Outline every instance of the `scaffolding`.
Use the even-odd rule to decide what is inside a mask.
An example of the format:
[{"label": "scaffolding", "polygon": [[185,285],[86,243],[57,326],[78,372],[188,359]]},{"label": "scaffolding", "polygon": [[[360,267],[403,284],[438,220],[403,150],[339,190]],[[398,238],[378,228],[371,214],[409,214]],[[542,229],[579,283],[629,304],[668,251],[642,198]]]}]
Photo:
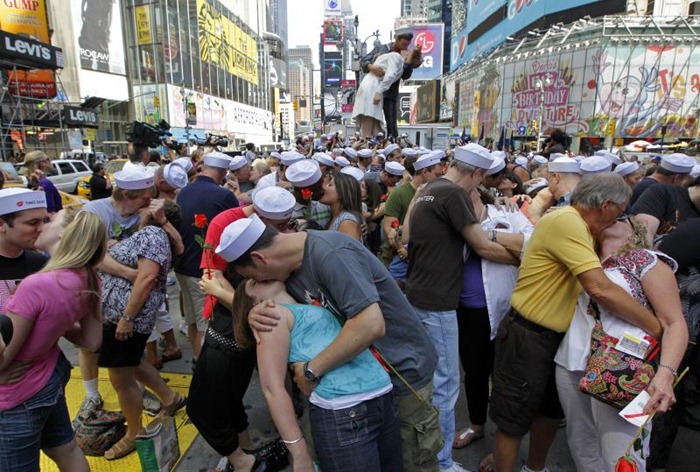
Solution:
[{"label": "scaffolding", "polygon": [[[68,149],[63,121],[63,103],[59,97],[66,97],[58,74],[54,74],[56,89],[56,98],[31,97],[31,85],[26,79],[26,74],[23,82],[19,78],[18,71],[24,71],[28,69],[19,66],[13,61],[0,58],[0,69],[4,69],[0,76],[0,106],[2,112],[0,126],[0,159],[7,161],[14,154],[15,144],[20,138],[25,145],[30,144],[33,149],[52,150],[57,151],[56,156],[62,150]],[[49,145],[41,142],[39,135],[43,129],[60,130],[60,143],[55,140]],[[29,96],[12,92],[22,89],[29,91]]]}]

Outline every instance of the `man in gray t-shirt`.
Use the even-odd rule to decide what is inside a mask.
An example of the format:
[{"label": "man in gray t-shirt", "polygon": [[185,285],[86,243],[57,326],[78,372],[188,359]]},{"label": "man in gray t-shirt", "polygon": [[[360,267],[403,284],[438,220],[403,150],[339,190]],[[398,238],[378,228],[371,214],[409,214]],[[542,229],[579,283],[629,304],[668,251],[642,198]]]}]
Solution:
[{"label": "man in gray t-shirt", "polygon": [[[280,233],[268,226],[255,242],[242,238],[229,244],[243,246],[238,251],[245,251],[231,263],[240,275],[261,280],[284,280],[291,295],[300,303],[321,304],[335,314],[345,324],[338,338],[324,351],[302,367],[295,366],[295,380],[303,392],[310,393],[322,375],[352,358],[370,345],[375,346],[410,385],[430,404],[432,397],[432,381],[438,356],[416,313],[380,261],[356,240],[342,233],[325,231],[312,231],[297,233]],[[441,449],[442,441],[437,418],[429,418],[434,410],[425,406],[396,375],[391,375],[401,418],[403,465],[408,470],[437,470],[437,451]],[[267,309],[259,304],[250,314],[249,321],[252,327],[261,331],[268,331],[277,321],[267,316]]]}]

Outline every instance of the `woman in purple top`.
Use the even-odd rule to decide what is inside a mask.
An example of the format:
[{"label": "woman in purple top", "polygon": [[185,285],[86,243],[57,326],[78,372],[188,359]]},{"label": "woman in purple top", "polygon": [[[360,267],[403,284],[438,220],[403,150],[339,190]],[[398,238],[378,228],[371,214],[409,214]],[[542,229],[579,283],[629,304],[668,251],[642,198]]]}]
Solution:
[{"label": "woman in purple top", "polygon": [[51,180],[46,177],[46,173],[53,169],[50,159],[43,151],[32,151],[26,154],[24,163],[25,167],[25,175],[29,182],[29,186],[35,190],[42,190],[46,193],[47,212],[50,216],[62,209],[62,200],[60,194]]},{"label": "woman in purple top", "polygon": [[57,344],[62,336],[77,345],[92,351],[99,350],[102,335],[100,281],[96,268],[104,256],[106,244],[106,231],[100,219],[95,215],[83,212],[62,232],[57,232],[60,242],[47,265],[39,272],[25,278],[6,305],[7,315],[12,321],[14,333],[4,352],[0,353],[0,372],[15,360],[29,363],[28,370],[18,382],[0,386],[0,470],[39,470],[40,449],[57,464],[60,470],[89,471],[89,465],[75,441],[65,398],[65,387],[69,379],[71,367]]}]

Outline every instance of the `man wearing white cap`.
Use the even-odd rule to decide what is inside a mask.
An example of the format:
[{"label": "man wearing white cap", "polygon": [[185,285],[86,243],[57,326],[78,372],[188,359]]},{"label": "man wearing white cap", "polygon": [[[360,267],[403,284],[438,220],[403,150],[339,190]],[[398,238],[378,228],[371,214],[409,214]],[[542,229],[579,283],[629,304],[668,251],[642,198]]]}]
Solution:
[{"label": "man wearing white cap", "polygon": [[285,175],[287,168],[293,164],[300,161],[305,160],[305,156],[295,151],[286,151],[281,153],[280,158],[280,165],[276,172],[271,173],[264,176],[259,180],[255,188],[259,190],[268,186],[281,185],[286,187],[288,184]]},{"label": "man wearing white cap", "polygon": [[631,202],[632,206],[647,189],[659,183],[674,185],[682,185],[697,162],[694,158],[680,153],[666,154],[661,156],[661,162],[650,176],[644,178],[634,187]]},{"label": "man wearing white cap", "polygon": [[188,184],[188,178],[187,173],[184,168],[174,163],[171,163],[164,166],[161,166],[156,169],[154,173],[154,184],[158,192],[158,196],[161,198],[167,198],[171,200],[175,200],[177,192]]},{"label": "man wearing white cap", "polygon": [[633,162],[625,162],[615,167],[613,172],[618,174],[622,176],[626,183],[633,189],[642,180],[643,176],[643,170],[637,162]]},{"label": "man wearing white cap", "polygon": [[580,170],[583,175],[589,174],[606,173],[611,171],[612,167],[612,162],[607,158],[603,156],[597,155],[587,157],[581,160],[580,165]]},{"label": "man wearing white cap", "polygon": [[622,159],[616,154],[612,152],[605,150],[599,150],[594,153],[595,156],[600,156],[606,158],[612,165],[616,166],[622,164]]},{"label": "man wearing white cap", "polygon": [[358,151],[358,168],[366,172],[370,171],[371,162],[374,151],[371,149],[362,149]]},{"label": "man wearing white cap", "polygon": [[245,156],[240,156],[240,155],[232,158],[229,168],[230,172],[238,186],[240,192],[245,193],[252,191],[255,186],[253,182],[250,179],[251,169],[251,165]]},{"label": "man wearing white cap", "polygon": [[644,192],[632,207],[632,214],[636,215],[637,220],[645,225],[647,229],[647,239],[649,244],[653,245],[656,236],[661,236],[670,232],[676,228],[680,222],[690,219],[700,217],[700,178],[695,178],[687,187],[683,186],[658,183],[651,186]]},{"label": "man wearing white cap", "polygon": [[180,166],[187,172],[188,179],[192,179],[197,174],[197,170],[196,170],[192,161],[189,157],[182,157],[174,160],[172,163]]},{"label": "man wearing white cap", "polygon": [[383,195],[388,195],[390,192],[403,178],[405,170],[404,166],[397,162],[392,161],[388,161],[383,164],[383,169],[380,173],[379,178],[380,176],[379,184]]},{"label": "man wearing white cap", "polygon": [[181,209],[182,222],[179,229],[186,250],[175,265],[175,273],[180,286],[182,297],[181,307],[184,319],[188,326],[188,335],[195,359],[199,356],[202,340],[207,324],[202,315],[205,296],[199,285],[202,274],[200,263],[202,256],[202,248],[195,238],[202,230],[194,226],[196,214],[204,214],[208,222],[221,212],[239,205],[238,201],[231,191],[221,186],[229,170],[232,158],[217,151],[204,155],[202,172],[195,179],[178,193],[177,202]]},{"label": "man wearing white cap", "polygon": [[559,157],[549,162],[548,166],[549,174],[549,188],[555,199],[555,206],[559,207],[569,205],[571,194],[581,179],[580,168],[580,163],[573,159],[568,157]]},{"label": "man wearing white cap", "polygon": [[336,166],[340,169],[344,168],[350,165],[350,163],[346,157],[345,159],[345,157],[341,155],[336,157],[334,162]]},{"label": "man wearing white cap", "polygon": [[312,157],[313,160],[317,162],[320,168],[323,175],[326,175],[335,171],[335,162],[332,157],[325,153],[315,153]]},{"label": "man wearing white cap", "polygon": [[348,159],[352,162],[353,162],[357,161],[358,155],[358,151],[351,147],[344,147],[343,152],[347,158]]},{"label": "man wearing white cap", "polygon": [[475,251],[483,258],[501,263],[517,264],[518,260],[502,246],[487,238],[474,211],[469,193],[480,184],[495,160],[487,149],[476,144],[470,144],[455,149],[454,158],[445,176],[428,183],[416,199],[403,233],[408,232],[410,257],[406,287],[406,296],[416,311],[438,353],[438,362],[434,377],[434,391],[433,404],[440,410],[440,425],[444,440],[444,446],[438,454],[440,470],[464,470],[452,460],[452,449],[455,432],[455,406],[459,393],[460,385],[457,313],[462,289],[463,267],[465,240],[469,249]]},{"label": "man wearing white cap", "polygon": [[486,172],[482,184],[486,188],[497,188],[502,183],[505,178],[506,168],[506,163],[504,158],[499,156],[494,156],[492,153],[493,161],[490,167]]},{"label": "man wearing white cap", "polygon": [[514,163],[513,167],[512,172],[519,177],[522,181],[526,181],[530,179],[531,175],[528,166],[528,161],[527,157],[523,156],[518,156],[514,159]]},{"label": "man wearing white cap", "polygon": [[326,229],[331,221],[331,208],[319,202],[320,198],[324,195],[323,186],[326,176],[322,173],[319,165],[313,160],[304,160],[294,164],[287,169],[286,177],[293,187],[293,192],[297,203],[294,208],[292,219],[296,221],[295,226],[300,230],[307,227],[314,229]]},{"label": "man wearing white cap", "polygon": [[386,162],[397,162],[401,164],[403,163],[403,155],[401,147],[398,144],[392,143],[385,148],[382,153],[384,157]]},{"label": "man wearing white cap", "polygon": [[[295,365],[295,380],[304,394],[310,394],[324,374],[354,357],[364,348],[374,345],[426,402],[431,402],[433,373],[436,363],[435,350],[413,309],[379,260],[358,241],[343,233],[335,231],[311,231],[285,234],[268,227],[264,228],[252,222],[244,227],[236,227],[237,235],[228,239],[226,246],[218,249],[240,275],[261,281],[270,280],[284,281],[289,292],[299,303],[319,303],[347,321],[335,341],[321,353],[303,365]],[[398,377],[392,375],[393,389],[401,419],[402,449],[405,470],[436,470],[435,446],[440,440],[439,426],[426,421],[435,411],[421,402]],[[260,304],[249,315],[250,326],[261,331],[270,331],[277,323],[277,313]],[[419,427],[422,434],[415,435]]]},{"label": "man wearing white cap", "polygon": [[[404,219],[414,196],[419,187],[442,176],[444,168],[440,160],[440,155],[436,153],[424,155],[417,159],[415,156],[405,158],[406,169],[412,178],[409,182],[401,185],[389,194],[384,209],[383,228],[386,235],[386,247],[383,247],[382,255],[384,262],[392,276],[402,288],[405,284],[408,267],[408,251],[402,244],[400,236]],[[395,251],[391,251],[392,246]]]}]

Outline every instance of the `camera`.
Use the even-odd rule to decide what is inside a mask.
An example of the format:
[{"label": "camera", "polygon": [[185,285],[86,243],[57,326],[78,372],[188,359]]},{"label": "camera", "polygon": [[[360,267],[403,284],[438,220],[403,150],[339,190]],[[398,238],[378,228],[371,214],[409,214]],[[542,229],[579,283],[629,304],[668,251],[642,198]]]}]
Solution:
[{"label": "camera", "polygon": [[[162,119],[157,125],[152,125],[144,122],[134,121],[128,126],[126,132],[127,140],[135,145],[139,145],[146,146],[150,148],[155,148],[164,144],[163,140],[168,137],[172,136],[169,123]],[[170,143],[174,146],[177,147],[177,143]]]},{"label": "camera", "polygon": [[219,135],[211,134],[207,134],[206,145],[210,146],[219,147],[228,147],[229,141],[227,137]]}]

